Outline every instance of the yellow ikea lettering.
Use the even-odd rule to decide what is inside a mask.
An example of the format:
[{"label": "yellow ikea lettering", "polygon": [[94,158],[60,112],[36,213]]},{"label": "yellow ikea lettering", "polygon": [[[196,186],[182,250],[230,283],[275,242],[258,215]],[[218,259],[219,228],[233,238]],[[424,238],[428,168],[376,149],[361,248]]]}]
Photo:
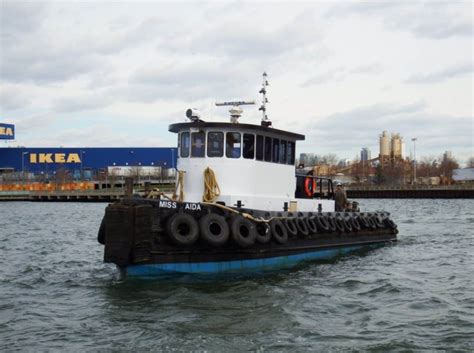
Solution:
[{"label": "yellow ikea lettering", "polygon": [[39,156],[39,163],[53,163],[52,154],[53,153],[40,153]]},{"label": "yellow ikea lettering", "polygon": [[80,160],[79,154],[75,153],[70,153],[72,154],[69,154],[67,159],[67,163],[81,163],[81,158]]},{"label": "yellow ikea lettering", "polygon": [[67,153],[29,153],[29,159],[30,163],[81,163],[81,158],[80,160],[79,154],[75,153],[65,154]]},{"label": "yellow ikea lettering", "polygon": [[13,132],[12,128],[10,128],[0,127],[0,135],[9,136],[13,136]]},{"label": "yellow ikea lettering", "polygon": [[55,155],[55,162],[58,163],[65,163],[65,154],[63,153],[58,153],[56,154]]}]

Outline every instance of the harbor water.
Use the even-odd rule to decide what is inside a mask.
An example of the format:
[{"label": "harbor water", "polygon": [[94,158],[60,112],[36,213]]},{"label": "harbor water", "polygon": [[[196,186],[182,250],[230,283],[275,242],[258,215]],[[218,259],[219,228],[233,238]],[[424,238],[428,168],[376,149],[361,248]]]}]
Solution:
[{"label": "harbor water", "polygon": [[194,278],[190,277],[169,278],[161,281],[144,281],[122,278],[115,267],[102,262],[104,248],[96,242],[96,235],[106,204],[5,202],[0,204],[0,351],[72,351],[87,350],[240,352],[245,351],[294,352],[317,351],[439,351],[474,351],[474,206],[471,200],[428,200],[360,199],[361,209],[369,211],[384,209],[390,212],[399,226],[399,242],[375,250],[363,251],[328,262],[305,264],[291,270],[251,277]]}]

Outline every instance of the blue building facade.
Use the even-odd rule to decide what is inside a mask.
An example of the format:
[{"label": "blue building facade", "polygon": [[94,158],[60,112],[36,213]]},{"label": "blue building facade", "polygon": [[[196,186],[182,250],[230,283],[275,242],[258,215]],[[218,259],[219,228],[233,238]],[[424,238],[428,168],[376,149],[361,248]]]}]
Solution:
[{"label": "blue building facade", "polygon": [[116,148],[107,147],[101,148],[35,148],[19,147],[17,148],[0,148],[0,172],[25,172],[37,174],[48,174],[60,170],[68,170],[70,173],[75,174],[85,171],[93,172],[105,169],[109,167],[116,166],[144,167],[149,166],[161,167],[167,169],[176,167],[177,149],[165,147],[128,147],[124,148],[120,147]]}]

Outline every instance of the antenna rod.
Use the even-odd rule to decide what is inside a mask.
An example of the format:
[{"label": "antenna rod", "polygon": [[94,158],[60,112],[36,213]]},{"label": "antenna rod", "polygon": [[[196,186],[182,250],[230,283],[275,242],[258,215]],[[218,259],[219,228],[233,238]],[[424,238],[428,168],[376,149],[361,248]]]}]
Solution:
[{"label": "antenna rod", "polygon": [[255,104],[255,101],[225,101],[223,102],[216,102],[215,105],[218,106],[232,106],[247,105],[251,105]]}]

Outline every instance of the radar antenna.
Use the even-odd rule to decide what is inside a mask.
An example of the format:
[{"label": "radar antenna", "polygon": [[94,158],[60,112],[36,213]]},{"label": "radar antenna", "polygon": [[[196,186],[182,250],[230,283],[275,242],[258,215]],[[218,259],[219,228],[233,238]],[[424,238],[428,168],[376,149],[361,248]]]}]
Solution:
[{"label": "radar antenna", "polygon": [[229,111],[231,119],[229,120],[233,123],[238,123],[238,119],[242,116],[243,112],[243,109],[239,106],[244,105],[253,105],[256,103],[253,101],[227,101],[223,102],[216,102],[215,105],[218,106],[232,106],[232,107]]},{"label": "radar antenna", "polygon": [[266,113],[266,103],[268,103],[269,102],[266,96],[267,90],[266,92],[266,88],[269,84],[267,78],[267,73],[263,72],[262,78],[263,76],[262,87],[259,93],[262,94],[262,103],[259,109],[260,110],[262,111],[262,118],[261,125],[264,126],[269,127],[273,124],[272,123],[268,118],[268,117]]}]

